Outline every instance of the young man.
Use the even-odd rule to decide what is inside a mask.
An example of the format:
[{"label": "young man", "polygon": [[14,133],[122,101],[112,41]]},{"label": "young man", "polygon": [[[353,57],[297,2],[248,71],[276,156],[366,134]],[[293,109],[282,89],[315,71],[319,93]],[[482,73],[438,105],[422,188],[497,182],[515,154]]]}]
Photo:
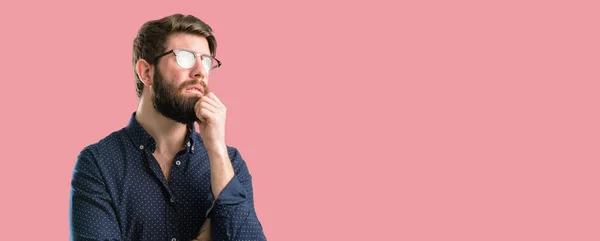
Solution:
[{"label": "young man", "polygon": [[[144,23],[133,43],[133,67],[139,104],[126,127],[83,149],[78,157],[72,179],[70,215],[71,240],[156,240],[187,241],[195,239],[205,240],[266,240],[263,230],[255,212],[251,176],[245,163],[237,149],[225,145],[226,106],[207,88],[210,72],[222,64],[216,58],[216,40],[209,26],[194,16],[177,14]],[[195,121],[199,127],[199,133],[195,131]]]}]

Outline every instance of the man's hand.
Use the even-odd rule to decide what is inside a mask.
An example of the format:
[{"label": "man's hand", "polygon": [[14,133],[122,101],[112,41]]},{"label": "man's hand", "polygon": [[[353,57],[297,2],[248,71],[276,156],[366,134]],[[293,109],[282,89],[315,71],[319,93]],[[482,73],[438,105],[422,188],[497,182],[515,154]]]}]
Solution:
[{"label": "man's hand", "polygon": [[210,219],[207,219],[203,224],[201,228],[200,227],[200,232],[198,236],[193,240],[191,241],[210,241],[212,240],[210,228],[211,228],[210,223]]},{"label": "man's hand", "polygon": [[209,92],[198,101],[194,107],[196,115],[199,120],[198,123],[201,137],[202,137],[204,144],[208,151],[221,151],[226,150],[225,135],[226,107],[217,97],[213,92]]}]

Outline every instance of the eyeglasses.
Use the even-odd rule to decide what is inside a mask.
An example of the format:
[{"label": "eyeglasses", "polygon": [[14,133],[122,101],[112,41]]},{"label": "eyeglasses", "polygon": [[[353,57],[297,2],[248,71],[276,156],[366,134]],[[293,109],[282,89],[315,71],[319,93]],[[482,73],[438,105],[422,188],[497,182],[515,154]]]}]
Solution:
[{"label": "eyeglasses", "polygon": [[209,73],[213,69],[217,68],[221,66],[221,62],[215,58],[209,55],[203,54],[198,54],[194,52],[189,50],[179,49],[173,49],[162,54],[158,56],[154,59],[154,63],[157,63],[158,59],[171,53],[172,53],[176,56],[176,60],[179,66],[185,69],[188,69],[194,66],[196,62],[196,58],[199,57],[201,58],[201,62],[205,70]]}]

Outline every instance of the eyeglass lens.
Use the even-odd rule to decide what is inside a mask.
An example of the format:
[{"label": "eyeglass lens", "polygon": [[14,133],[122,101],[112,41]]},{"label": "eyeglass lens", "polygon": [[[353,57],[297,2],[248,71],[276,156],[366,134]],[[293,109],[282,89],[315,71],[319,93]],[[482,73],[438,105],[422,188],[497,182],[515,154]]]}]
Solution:
[{"label": "eyeglass lens", "polygon": [[[183,68],[191,68],[195,63],[196,59],[196,55],[193,53],[189,51],[184,50],[180,50],[175,52],[176,53],[177,63]],[[202,58],[201,62],[205,70],[208,72],[214,67],[213,64],[213,59],[207,56],[203,56],[199,58]]]}]

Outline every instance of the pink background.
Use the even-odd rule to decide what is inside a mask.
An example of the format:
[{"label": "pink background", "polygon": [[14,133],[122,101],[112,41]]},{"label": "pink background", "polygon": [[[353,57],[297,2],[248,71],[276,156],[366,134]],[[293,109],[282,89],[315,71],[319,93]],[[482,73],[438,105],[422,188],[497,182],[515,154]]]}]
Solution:
[{"label": "pink background", "polygon": [[212,26],[219,42],[218,57],[225,65],[211,78],[211,88],[228,107],[227,143],[238,148],[247,162],[254,179],[257,212],[269,240],[600,240],[599,150],[600,20],[597,1],[436,1],[297,1],[193,1],[4,1],[0,3],[1,83],[0,89],[2,162],[0,211],[3,240],[68,240],[68,209],[70,180],[76,157],[82,148],[125,126],[137,104],[130,62],[133,37],[144,22],[178,12],[197,15]]}]

